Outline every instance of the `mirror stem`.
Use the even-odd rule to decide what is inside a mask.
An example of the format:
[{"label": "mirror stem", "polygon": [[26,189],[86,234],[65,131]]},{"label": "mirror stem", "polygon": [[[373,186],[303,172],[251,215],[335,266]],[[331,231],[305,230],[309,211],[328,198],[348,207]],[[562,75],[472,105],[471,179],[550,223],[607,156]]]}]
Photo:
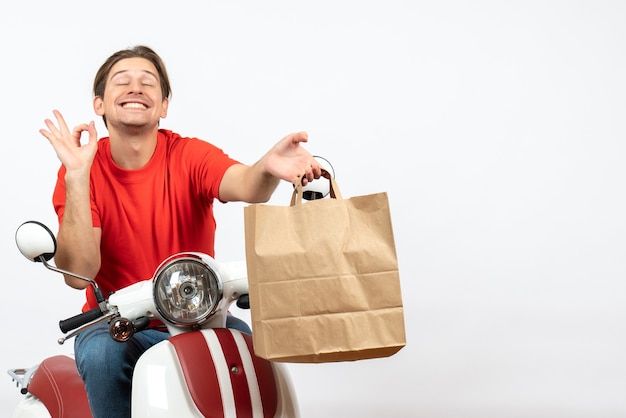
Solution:
[{"label": "mirror stem", "polygon": [[78,275],[74,273],[66,271],[47,263],[43,255],[38,257],[38,261],[42,262],[45,267],[50,270],[56,272],[71,276],[88,282],[92,287],[94,291],[97,302],[100,303],[104,301],[104,298],[100,290],[94,280],[88,278],[83,276]]}]

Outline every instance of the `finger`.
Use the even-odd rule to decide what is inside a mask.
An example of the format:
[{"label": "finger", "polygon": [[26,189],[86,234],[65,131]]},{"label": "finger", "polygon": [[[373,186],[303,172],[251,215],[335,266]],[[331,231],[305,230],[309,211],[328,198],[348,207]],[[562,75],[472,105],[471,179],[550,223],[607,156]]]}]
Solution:
[{"label": "finger", "polygon": [[62,134],[61,133],[54,123],[49,119],[45,119],[44,122],[48,128],[49,129],[49,133],[54,136],[59,136]]},{"label": "finger", "polygon": [[315,161],[314,161],[311,166],[312,168],[312,172],[315,179],[317,179],[321,177],[322,175],[322,169],[320,164]]},{"label": "finger", "polygon": [[304,185],[305,177],[305,176],[301,174],[298,174],[294,176],[294,180],[290,182],[294,185],[295,186],[297,186],[299,184]]},{"label": "finger", "polygon": [[44,137],[50,141],[52,136],[52,134],[48,131],[44,129],[40,129],[39,131]]},{"label": "finger", "polygon": [[82,132],[89,131],[89,125],[87,124],[79,124],[81,125],[74,127],[72,134],[75,142],[78,146],[80,144],[80,140],[82,135]]},{"label": "finger", "polygon": [[63,117],[59,111],[55,109],[54,111],[53,109],[53,113],[58,122],[61,133],[65,135],[70,133],[69,129]]},{"label": "finger", "polygon": [[309,182],[314,180],[315,178],[315,176],[312,165],[311,167],[310,165],[309,167],[305,169],[305,172],[303,178],[303,185],[305,185]]},{"label": "finger", "polygon": [[97,140],[97,130],[96,130],[94,121],[91,121],[88,126],[88,128],[87,130],[89,134],[89,141],[90,143],[98,141]]}]

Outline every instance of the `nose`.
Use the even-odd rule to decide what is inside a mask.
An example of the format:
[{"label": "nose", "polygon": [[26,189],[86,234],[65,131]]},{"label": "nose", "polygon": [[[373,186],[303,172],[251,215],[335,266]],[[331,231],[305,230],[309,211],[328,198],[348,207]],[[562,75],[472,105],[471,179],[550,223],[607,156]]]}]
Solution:
[{"label": "nose", "polygon": [[143,88],[142,84],[140,80],[134,80],[130,82],[129,87],[130,92],[136,94],[142,94],[143,92]]}]

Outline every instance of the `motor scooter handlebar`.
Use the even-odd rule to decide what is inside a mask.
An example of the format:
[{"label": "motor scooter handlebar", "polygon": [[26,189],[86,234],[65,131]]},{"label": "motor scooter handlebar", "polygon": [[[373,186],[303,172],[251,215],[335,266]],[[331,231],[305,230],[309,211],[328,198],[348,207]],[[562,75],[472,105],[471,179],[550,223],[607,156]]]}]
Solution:
[{"label": "motor scooter handlebar", "polygon": [[101,309],[97,307],[67,319],[59,321],[59,326],[62,332],[65,333],[75,329],[103,316],[104,314]]}]

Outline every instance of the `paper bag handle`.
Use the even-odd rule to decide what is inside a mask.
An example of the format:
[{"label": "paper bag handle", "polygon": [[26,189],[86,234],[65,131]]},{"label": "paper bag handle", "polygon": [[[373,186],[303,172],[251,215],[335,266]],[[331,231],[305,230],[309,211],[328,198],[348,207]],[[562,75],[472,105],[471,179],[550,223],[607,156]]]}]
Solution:
[{"label": "paper bag handle", "polygon": [[[342,199],[340,191],[335,179],[331,173],[326,170],[322,168],[322,177],[327,178],[330,183],[330,191],[329,193],[331,198]],[[290,206],[294,206],[298,204],[302,204],[303,193],[302,178],[304,177],[299,177],[295,186],[291,199]]]}]

